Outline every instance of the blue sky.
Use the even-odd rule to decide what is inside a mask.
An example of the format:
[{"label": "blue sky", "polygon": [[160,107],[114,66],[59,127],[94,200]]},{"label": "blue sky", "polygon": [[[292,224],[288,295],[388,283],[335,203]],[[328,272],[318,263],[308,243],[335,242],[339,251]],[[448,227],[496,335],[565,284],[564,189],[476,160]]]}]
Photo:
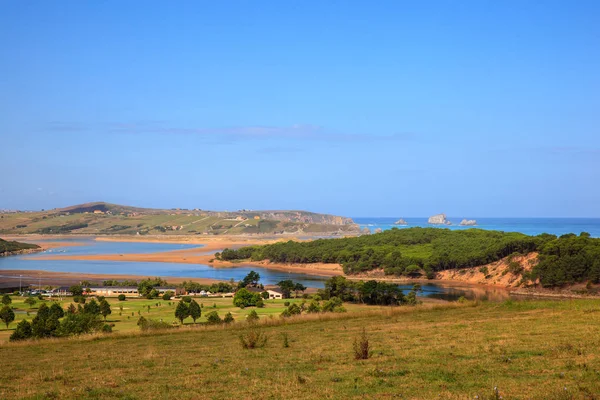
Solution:
[{"label": "blue sky", "polygon": [[477,1],[287,1],[176,1],[7,1],[0,3],[0,167],[4,174],[0,188],[0,208],[41,209],[99,200],[139,206],[220,209],[302,209],[353,216],[424,216],[445,211],[449,216],[600,217],[600,23],[600,4],[596,1]]}]

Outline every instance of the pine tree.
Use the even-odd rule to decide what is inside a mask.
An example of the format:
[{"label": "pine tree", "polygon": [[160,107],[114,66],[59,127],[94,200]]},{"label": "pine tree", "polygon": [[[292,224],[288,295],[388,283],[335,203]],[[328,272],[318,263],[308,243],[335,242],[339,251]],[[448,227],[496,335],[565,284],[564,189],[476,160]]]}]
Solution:
[{"label": "pine tree", "polygon": [[177,306],[176,310],[175,311],[175,317],[180,320],[180,321],[183,326],[183,320],[189,316],[190,314],[189,309],[185,302],[181,301],[180,301]]},{"label": "pine tree", "polygon": [[189,308],[189,314],[192,318],[194,322],[195,323],[197,319],[201,317],[201,309],[197,302],[194,300],[192,300],[189,305],[188,310]]}]

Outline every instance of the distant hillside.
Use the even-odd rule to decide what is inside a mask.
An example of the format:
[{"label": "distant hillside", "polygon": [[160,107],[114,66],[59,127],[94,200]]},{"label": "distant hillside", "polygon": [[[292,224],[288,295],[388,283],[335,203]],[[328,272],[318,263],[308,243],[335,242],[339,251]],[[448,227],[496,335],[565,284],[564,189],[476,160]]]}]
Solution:
[{"label": "distant hillside", "polygon": [[29,233],[50,234],[131,234],[139,235],[152,234],[208,234],[212,235],[227,234],[280,234],[289,233],[304,234],[358,232],[358,227],[350,218],[295,210],[270,210],[266,211],[240,210],[232,212],[226,211],[212,211],[197,209],[154,209],[126,206],[102,202],[94,202],[38,212],[17,212],[0,214],[0,233],[21,234]]},{"label": "distant hillside", "polygon": [[0,256],[4,256],[8,255],[17,254],[27,250],[39,249],[39,245],[18,242],[14,241],[7,241],[0,238]]}]

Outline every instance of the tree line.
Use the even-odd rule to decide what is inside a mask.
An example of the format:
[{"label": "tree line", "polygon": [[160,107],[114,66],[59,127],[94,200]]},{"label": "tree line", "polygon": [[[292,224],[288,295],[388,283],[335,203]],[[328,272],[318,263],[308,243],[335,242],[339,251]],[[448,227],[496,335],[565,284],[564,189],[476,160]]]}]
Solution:
[{"label": "tree line", "polygon": [[222,250],[216,257],[227,261],[249,259],[254,261],[265,260],[280,263],[339,263],[346,274],[354,274],[381,268],[387,275],[406,276],[426,276],[433,279],[438,271],[479,266],[491,263],[511,255],[539,251],[539,264],[524,277],[533,280],[539,279],[542,285],[549,287],[587,281],[600,283],[600,239],[592,238],[585,232],[579,235],[571,234],[560,236],[545,234],[531,236],[516,232],[505,232],[476,229],[456,230],[417,227],[404,229],[393,228],[378,234],[348,238],[322,239],[306,242],[289,241],[265,245]]}]

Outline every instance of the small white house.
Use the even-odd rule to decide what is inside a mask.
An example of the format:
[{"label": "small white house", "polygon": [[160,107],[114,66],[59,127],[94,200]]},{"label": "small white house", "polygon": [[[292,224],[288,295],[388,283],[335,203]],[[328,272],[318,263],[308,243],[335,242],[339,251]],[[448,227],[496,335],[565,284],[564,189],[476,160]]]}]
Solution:
[{"label": "small white house", "polygon": [[276,290],[268,289],[266,291],[269,295],[269,299],[282,299],[283,297],[282,293]]}]

